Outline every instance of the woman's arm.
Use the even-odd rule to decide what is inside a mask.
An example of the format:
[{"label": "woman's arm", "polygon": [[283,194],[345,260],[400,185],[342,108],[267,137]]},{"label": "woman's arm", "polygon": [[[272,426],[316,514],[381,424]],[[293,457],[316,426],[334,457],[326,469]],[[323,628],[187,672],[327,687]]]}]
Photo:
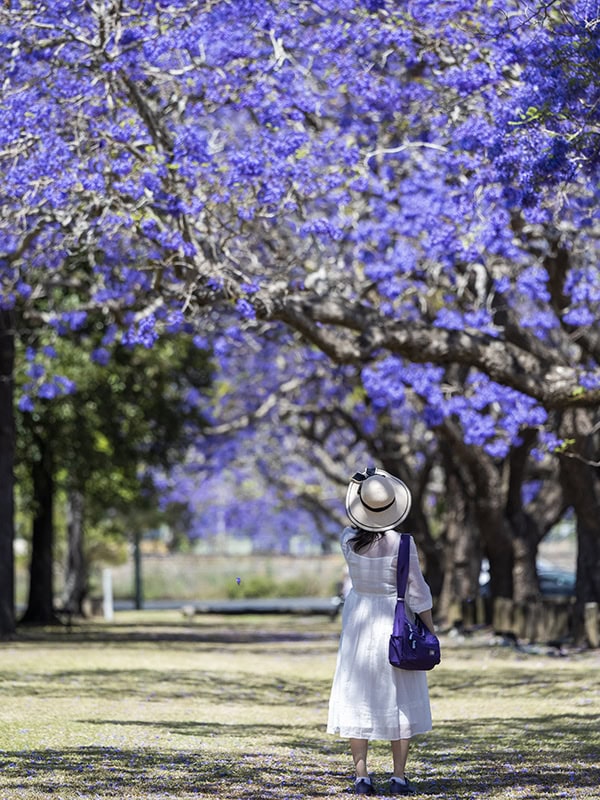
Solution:
[{"label": "woman's arm", "polygon": [[423,622],[430,632],[434,633],[434,626],[432,614],[432,610],[430,609],[425,611],[419,612],[419,616]]},{"label": "woman's arm", "polygon": [[430,589],[422,574],[419,561],[419,557],[414,540],[411,536],[410,545],[410,552],[409,571],[406,597],[407,603],[412,612],[418,614],[422,618],[425,625],[433,632],[432,605],[432,597]]}]

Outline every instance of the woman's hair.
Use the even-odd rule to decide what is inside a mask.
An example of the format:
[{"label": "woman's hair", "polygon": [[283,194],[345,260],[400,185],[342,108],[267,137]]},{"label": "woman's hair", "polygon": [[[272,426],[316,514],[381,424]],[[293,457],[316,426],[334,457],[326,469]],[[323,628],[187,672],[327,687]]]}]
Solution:
[{"label": "woman's hair", "polygon": [[372,544],[383,536],[385,532],[383,531],[370,531],[357,527],[355,527],[356,534],[348,540],[354,552],[358,553],[369,548]]}]

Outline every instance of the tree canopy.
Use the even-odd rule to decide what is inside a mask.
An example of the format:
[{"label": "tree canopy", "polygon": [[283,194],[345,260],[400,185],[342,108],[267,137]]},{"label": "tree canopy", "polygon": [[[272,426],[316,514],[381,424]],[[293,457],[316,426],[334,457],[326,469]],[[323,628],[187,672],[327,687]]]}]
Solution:
[{"label": "tree canopy", "polygon": [[562,452],[594,464],[595,416],[600,399],[598,246],[600,31],[597,3],[586,0],[397,3],[390,0],[266,0],[53,2],[11,2],[0,11],[0,60],[3,76],[0,136],[0,160],[5,178],[1,196],[0,277],[2,311],[15,315],[17,329],[42,324],[59,336],[82,328],[92,313],[102,315],[107,337],[93,357],[102,360],[112,340],[150,347],[163,332],[193,324],[199,345],[209,343],[226,374],[244,343],[254,342],[255,371],[265,383],[238,395],[237,414],[255,414],[272,388],[296,380],[312,382],[319,360],[340,369],[349,390],[323,397],[321,412],[345,396],[364,401],[368,412],[390,406],[432,431],[452,430],[456,441],[500,461],[523,444],[523,431],[535,430],[534,456]]},{"label": "tree canopy", "polygon": [[[349,2],[173,3],[19,3],[2,12],[2,59],[4,68],[2,156],[7,178],[3,194],[3,304],[31,301],[42,290],[48,298],[47,321],[57,327],[79,325],[92,304],[119,318],[124,338],[149,344],[165,324],[175,324],[181,315],[212,310],[221,302],[236,306],[241,320],[282,320],[340,362],[362,362],[384,350],[416,363],[464,363],[547,409],[596,404],[600,396],[593,325],[597,318],[597,104],[598,25],[590,2],[453,4]],[[79,302],[53,309],[51,287],[67,286]],[[89,268],[84,278],[72,265],[81,257]]]}]

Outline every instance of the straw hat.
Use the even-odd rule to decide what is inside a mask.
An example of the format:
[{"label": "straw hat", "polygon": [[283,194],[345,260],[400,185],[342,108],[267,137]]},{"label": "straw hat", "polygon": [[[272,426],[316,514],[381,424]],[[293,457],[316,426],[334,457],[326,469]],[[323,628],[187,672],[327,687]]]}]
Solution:
[{"label": "straw hat", "polygon": [[370,531],[383,531],[395,528],[407,517],[411,506],[411,494],[404,482],[381,469],[370,467],[363,472],[355,473],[350,482],[346,496],[346,509],[348,516],[353,524],[358,527]]}]

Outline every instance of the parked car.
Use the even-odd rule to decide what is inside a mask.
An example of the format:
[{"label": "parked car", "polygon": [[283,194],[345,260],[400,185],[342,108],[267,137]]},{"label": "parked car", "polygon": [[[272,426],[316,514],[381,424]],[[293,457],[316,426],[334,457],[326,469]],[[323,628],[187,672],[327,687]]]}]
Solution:
[{"label": "parked car", "polygon": [[[547,596],[573,596],[575,593],[575,585],[576,579],[575,572],[570,570],[564,569],[542,559],[538,559],[536,563],[541,594]],[[489,563],[487,559],[483,559],[479,579],[480,591],[482,596],[489,596],[489,584],[490,580]]]},{"label": "parked car", "polygon": [[575,572],[557,566],[549,562],[539,559],[536,563],[541,593],[545,595],[554,595],[573,596],[575,593],[576,577]]}]

